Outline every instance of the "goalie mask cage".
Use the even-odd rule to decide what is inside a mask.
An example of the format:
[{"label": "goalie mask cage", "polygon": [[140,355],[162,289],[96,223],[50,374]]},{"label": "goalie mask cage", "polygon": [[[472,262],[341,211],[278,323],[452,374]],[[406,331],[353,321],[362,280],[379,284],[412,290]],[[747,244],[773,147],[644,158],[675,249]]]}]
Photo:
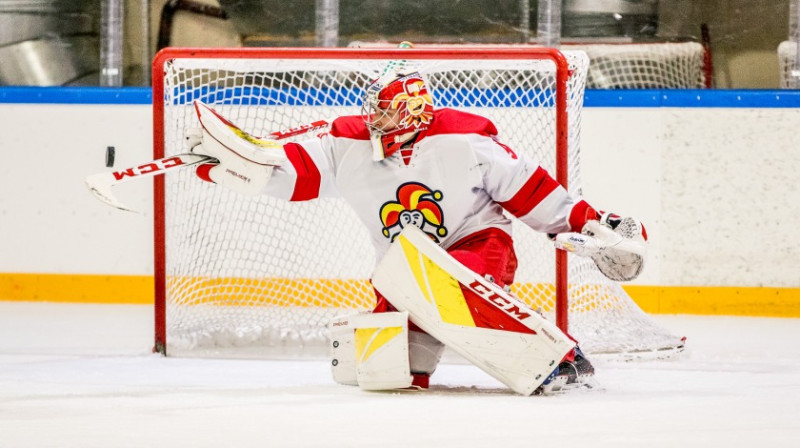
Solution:
[{"label": "goalie mask cage", "polygon": [[[266,196],[245,197],[199,180],[190,168],[155,178],[155,350],[169,355],[259,357],[323,356],[327,351],[329,320],[339,314],[372,309],[375,299],[369,280],[376,261],[367,231],[343,199],[328,199],[291,203]],[[316,49],[312,48],[166,49],[157,54],[153,64],[154,158],[186,152],[182,139],[186,129],[199,125],[191,104],[200,99],[247,132],[259,136],[318,120],[360,113],[362,90],[388,68],[419,71],[426,76],[436,107],[451,107],[484,115],[496,123],[501,140],[516,151],[528,153],[574,193],[580,194],[579,155],[580,117],[589,58],[582,52],[563,52],[539,48],[493,48],[489,49],[461,48],[411,49]],[[614,353],[632,356],[665,354],[682,346],[681,340],[655,324],[618,285],[602,276],[591,261],[556,251],[545,236],[514,222],[515,249],[520,262],[512,292],[577,337],[587,353]],[[315,138],[314,132],[293,139]]]}]

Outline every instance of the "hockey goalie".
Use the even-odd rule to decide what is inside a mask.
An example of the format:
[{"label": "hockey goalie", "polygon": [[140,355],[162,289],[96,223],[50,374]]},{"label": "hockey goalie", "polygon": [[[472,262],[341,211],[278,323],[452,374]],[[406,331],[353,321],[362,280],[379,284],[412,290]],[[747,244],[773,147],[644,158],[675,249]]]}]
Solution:
[{"label": "hockey goalie", "polygon": [[582,199],[570,194],[537,163],[502,143],[491,119],[450,108],[436,108],[422,74],[390,71],[365,88],[361,115],[338,117],[326,133],[299,142],[283,144],[250,136],[201,102],[194,105],[202,127],[187,132],[187,144],[192,152],[212,157],[214,162],[201,165],[195,170],[201,179],[246,194],[267,194],[293,202],[333,196],[345,198],[368,230],[379,261],[372,278],[377,300],[373,313],[339,318],[331,324],[335,349],[334,377],[338,382],[358,385],[365,389],[426,388],[446,345],[517,392],[527,395],[563,386],[578,385],[594,374],[594,368],[574,340],[509,293],[517,266],[511,222],[505,211],[553,240],[558,248],[592,258],[603,273],[616,281],[632,280],[642,271],[647,235],[638,220],[599,211]]}]

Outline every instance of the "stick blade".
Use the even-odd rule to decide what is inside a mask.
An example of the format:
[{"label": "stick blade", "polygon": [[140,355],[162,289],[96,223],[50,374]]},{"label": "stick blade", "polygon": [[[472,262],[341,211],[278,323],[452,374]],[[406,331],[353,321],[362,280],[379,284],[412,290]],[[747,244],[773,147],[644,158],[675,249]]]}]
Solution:
[{"label": "stick blade", "polygon": [[112,192],[112,184],[114,180],[113,175],[109,173],[98,173],[86,177],[85,182],[87,187],[90,191],[97,199],[106,204],[121,210],[137,213],[139,213],[116,199]]}]

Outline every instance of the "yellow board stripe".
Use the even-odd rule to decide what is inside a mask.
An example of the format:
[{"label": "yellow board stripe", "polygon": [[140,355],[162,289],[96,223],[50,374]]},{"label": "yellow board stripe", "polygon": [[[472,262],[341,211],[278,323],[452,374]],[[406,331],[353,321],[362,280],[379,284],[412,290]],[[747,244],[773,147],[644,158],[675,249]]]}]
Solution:
[{"label": "yellow board stripe", "polygon": [[430,303],[432,301],[428,294],[433,294],[433,302],[436,306],[442,321],[451,324],[472,327],[476,326],[458,281],[429,258],[419,252],[402,234],[399,239],[407,260],[420,288]]},{"label": "yellow board stripe", "polygon": [[[628,286],[623,287],[645,312],[658,314],[736,315],[776,317],[800,317],[800,288],[746,287]],[[0,301],[37,301],[83,303],[152,304],[154,300],[154,281],[152,276],[63,274],[0,273]],[[217,284],[216,291],[230,296],[235,300],[243,300],[248,296],[252,285],[279,290],[284,303],[296,306],[325,306],[323,298],[330,295],[350,296],[360,309],[373,306],[372,290],[368,280],[353,279],[275,279],[260,281],[245,279],[228,278],[220,281],[200,280],[190,283],[207,286]],[[313,296],[320,297],[319,302],[300,304],[297,300],[297,290],[307,291]],[[515,291],[526,289],[541,290],[541,285],[529,284],[516,284]],[[229,285],[243,285],[237,291]],[[223,288],[224,282],[230,286]]]},{"label": "yellow board stripe", "polygon": [[154,276],[97,275],[75,274],[32,274],[0,273],[0,300],[13,301],[40,301],[55,302],[102,303],[152,304],[154,300]]},{"label": "yellow board stripe", "polygon": [[[170,277],[168,284],[175,290],[180,290],[181,297],[192,297],[190,304],[220,304],[249,306],[270,305],[322,307],[337,303],[339,307],[361,309],[374,307],[374,293],[369,281],[364,279],[305,279],[271,278],[259,279],[226,277],[216,278],[194,277]],[[93,303],[154,304],[154,276],[91,275],[79,274],[50,274],[0,273],[0,301],[32,301]]]},{"label": "yellow board stripe", "polygon": [[628,285],[623,287],[645,312],[656,314],[680,314],[727,315],[777,317],[800,317],[800,288],[750,287],[730,287],[638,286]]},{"label": "yellow board stripe", "polygon": [[378,349],[387,343],[402,332],[402,327],[385,327],[383,328],[356,328],[354,342],[356,354],[356,358],[360,364],[366,361]]}]

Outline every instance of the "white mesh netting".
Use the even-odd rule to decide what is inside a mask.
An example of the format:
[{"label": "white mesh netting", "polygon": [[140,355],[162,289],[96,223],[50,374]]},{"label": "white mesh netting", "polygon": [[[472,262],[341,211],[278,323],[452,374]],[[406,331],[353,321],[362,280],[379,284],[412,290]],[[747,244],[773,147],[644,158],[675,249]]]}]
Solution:
[{"label": "white mesh netting", "polygon": [[[180,355],[261,356],[316,356],[325,354],[328,335],[326,324],[332,317],[349,310],[372,309],[375,299],[368,280],[376,260],[365,229],[343,200],[327,199],[293,204],[267,197],[243,197],[199,180],[189,169],[165,176],[166,295],[165,300],[167,352]],[[355,59],[230,59],[196,58],[170,59],[164,68],[164,92],[154,92],[155,98],[164,98],[164,155],[186,152],[181,139],[186,128],[199,126],[190,104],[195,100],[204,101],[247,132],[258,136],[322,118],[359,113],[361,89],[378,76],[390,61]],[[544,60],[408,60],[405,64],[426,74],[437,107],[453,107],[479,113],[494,120],[502,140],[517,151],[529,153],[553,173],[556,165],[555,88],[554,63]],[[601,275],[590,260],[570,257],[568,272],[570,332],[581,341],[585,351],[593,353],[666,353],[681,345],[680,339],[654,324],[621,288]],[[520,261],[514,293],[553,319],[555,266],[553,244],[544,236],[515,222],[516,251]],[[570,191],[580,193],[579,156],[580,120],[588,60],[583,52],[566,52],[572,73],[568,85]]]},{"label": "white mesh netting", "polygon": [[706,88],[706,73],[705,50],[702,44],[694,42],[677,43],[606,44],[580,44],[564,46],[573,50],[586,51],[591,61],[587,81],[587,89],[647,89],[670,88]]}]

